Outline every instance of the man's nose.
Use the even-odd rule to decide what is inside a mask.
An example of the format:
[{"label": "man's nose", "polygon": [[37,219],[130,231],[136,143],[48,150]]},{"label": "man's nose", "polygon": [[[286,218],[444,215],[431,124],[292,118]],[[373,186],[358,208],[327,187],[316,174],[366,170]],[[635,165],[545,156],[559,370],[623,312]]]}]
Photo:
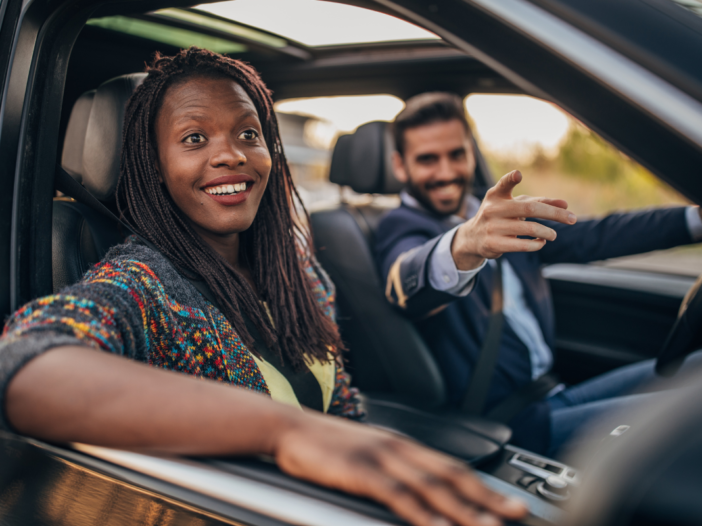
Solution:
[{"label": "man's nose", "polygon": [[238,166],[244,165],[247,161],[246,155],[239,146],[236,141],[228,139],[222,139],[214,143],[215,150],[213,154],[210,158],[210,164],[214,167],[227,167],[232,169]]},{"label": "man's nose", "polygon": [[454,180],[457,176],[457,172],[453,163],[446,157],[441,157],[438,164],[436,174],[436,179],[441,181],[448,180]]}]

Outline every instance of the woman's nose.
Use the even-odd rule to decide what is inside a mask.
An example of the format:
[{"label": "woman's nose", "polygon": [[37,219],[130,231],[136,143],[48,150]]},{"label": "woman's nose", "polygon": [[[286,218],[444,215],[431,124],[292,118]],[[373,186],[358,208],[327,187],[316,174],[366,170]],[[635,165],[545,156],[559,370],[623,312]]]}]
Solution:
[{"label": "woman's nose", "polygon": [[244,165],[247,161],[246,155],[244,153],[238,146],[235,141],[227,140],[222,140],[214,153],[210,158],[210,164],[215,167],[225,166],[229,168],[233,168]]}]

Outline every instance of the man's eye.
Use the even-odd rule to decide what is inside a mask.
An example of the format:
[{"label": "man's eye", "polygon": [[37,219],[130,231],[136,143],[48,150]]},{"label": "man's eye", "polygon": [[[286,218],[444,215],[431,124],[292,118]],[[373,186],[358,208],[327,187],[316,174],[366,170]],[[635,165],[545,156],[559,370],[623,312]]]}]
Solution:
[{"label": "man's eye", "polygon": [[188,144],[199,144],[204,143],[206,139],[205,139],[204,135],[197,133],[189,135],[185,138],[184,142]]},{"label": "man's eye", "polygon": [[246,130],[239,135],[239,139],[246,140],[253,140],[257,138],[258,138],[258,133],[254,130]]}]

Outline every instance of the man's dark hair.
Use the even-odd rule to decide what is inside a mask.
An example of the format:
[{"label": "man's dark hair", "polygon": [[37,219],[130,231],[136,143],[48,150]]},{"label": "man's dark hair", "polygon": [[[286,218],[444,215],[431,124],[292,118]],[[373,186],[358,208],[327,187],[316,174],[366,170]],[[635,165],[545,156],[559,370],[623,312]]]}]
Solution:
[{"label": "man's dark hair", "polygon": [[408,100],[404,109],[397,115],[392,126],[396,150],[404,156],[404,135],[406,130],[438,122],[445,122],[457,119],[463,124],[468,135],[471,136],[471,132],[461,98],[457,95],[443,92],[428,92],[413,97]]},{"label": "man's dark hair", "polygon": [[[295,368],[301,368],[306,354],[328,362],[343,346],[336,325],[322,310],[315,297],[310,279],[301,260],[310,258],[313,246],[309,230],[300,226],[308,217],[293,183],[283,150],[270,93],[254,68],[243,62],[197,48],[190,48],[170,57],[157,54],[145,80],[129,100],[126,111],[117,199],[119,211],[135,231],[152,243],[186,276],[204,280],[216,298],[224,314],[246,346],[257,355],[253,338],[244,321],[247,316],[259,331],[267,345],[289,359]],[[257,214],[250,228],[240,234],[240,255],[249,265],[258,295],[248,281],[196,233],[159,180],[154,154],[157,150],[154,131],[156,118],[168,87],[196,77],[215,78],[231,78],[245,90],[255,105],[272,161],[270,177]],[[266,302],[270,312],[270,319],[265,307],[259,300]],[[304,217],[298,217],[298,204]]]}]

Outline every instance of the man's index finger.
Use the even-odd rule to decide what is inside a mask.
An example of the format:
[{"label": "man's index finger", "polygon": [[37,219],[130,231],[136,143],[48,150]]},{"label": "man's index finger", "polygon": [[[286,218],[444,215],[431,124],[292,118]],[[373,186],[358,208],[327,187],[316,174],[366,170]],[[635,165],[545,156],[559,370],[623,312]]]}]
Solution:
[{"label": "man's index finger", "polygon": [[496,184],[493,192],[504,198],[511,198],[513,189],[520,183],[522,179],[522,175],[517,169],[503,176]]}]

